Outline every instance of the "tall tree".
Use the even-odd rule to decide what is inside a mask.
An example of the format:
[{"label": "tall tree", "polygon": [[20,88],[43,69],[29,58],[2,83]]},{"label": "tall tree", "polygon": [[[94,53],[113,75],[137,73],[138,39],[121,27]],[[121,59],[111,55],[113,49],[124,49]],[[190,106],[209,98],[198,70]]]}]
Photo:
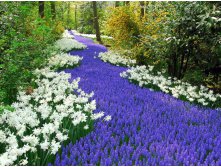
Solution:
[{"label": "tall tree", "polygon": [[140,19],[142,19],[143,18],[145,13],[145,8],[144,10],[145,6],[145,5],[144,1],[140,1],[140,13],[141,11],[140,15]]},{"label": "tall tree", "polygon": [[60,6],[61,14],[61,19],[64,20],[64,3],[62,1]]},{"label": "tall tree", "polygon": [[130,1],[125,1],[125,6],[129,6],[130,5]]},{"label": "tall tree", "polygon": [[75,6],[75,29],[76,31],[78,27],[77,22],[77,3]]},{"label": "tall tree", "polygon": [[119,1],[115,1],[115,7],[119,7]]},{"label": "tall tree", "polygon": [[69,28],[70,20],[70,2],[66,2],[68,3],[67,6],[67,24],[69,30],[70,26]]},{"label": "tall tree", "polygon": [[51,8],[52,20],[55,20],[56,18],[56,8],[55,3],[56,2],[52,1],[49,3],[51,4]]},{"label": "tall tree", "polygon": [[97,3],[98,2],[94,1],[91,3],[93,4],[93,8],[94,20],[94,27],[96,31],[96,38],[99,43],[102,43],[100,35],[99,23],[98,22],[97,7]]},{"label": "tall tree", "polygon": [[44,1],[39,1],[39,16],[42,18],[44,18]]}]

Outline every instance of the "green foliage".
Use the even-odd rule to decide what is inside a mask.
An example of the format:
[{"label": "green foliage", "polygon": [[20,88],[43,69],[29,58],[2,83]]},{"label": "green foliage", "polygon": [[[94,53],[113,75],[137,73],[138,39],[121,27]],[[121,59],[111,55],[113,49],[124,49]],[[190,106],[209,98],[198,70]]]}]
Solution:
[{"label": "green foliage", "polygon": [[1,105],[0,106],[0,116],[4,111],[5,110],[12,111],[13,113],[14,109],[14,108],[8,105],[5,106]]},{"label": "green foliage", "polygon": [[[0,68],[0,88],[1,86],[0,95],[0,101],[6,104],[9,104],[16,100],[16,95],[20,87],[25,88],[32,85],[33,71],[34,69],[42,67],[45,63],[49,50],[47,51],[44,49],[49,45],[53,44],[60,34],[53,31],[55,27],[50,20],[42,19],[38,17],[37,3],[25,2],[4,2],[0,4],[0,9],[3,14],[0,17],[0,21],[5,24],[1,24],[0,33],[1,37],[0,44]],[[35,10],[31,10],[34,8]]]},{"label": "green foliage", "polygon": [[185,74],[183,78],[183,82],[184,81],[188,82],[192,84],[198,85],[202,83],[203,83],[204,79],[204,75],[200,69],[199,67],[198,69],[190,70],[188,70]]},{"label": "green foliage", "polygon": [[[201,83],[206,84],[209,78],[205,75],[205,71],[206,71],[221,64],[220,57],[220,33],[221,23],[219,19],[220,17],[220,7],[212,3],[206,2],[180,2],[178,3],[174,3],[177,12],[175,18],[171,22],[170,27],[174,30],[170,32],[170,36],[168,42],[169,44],[166,51],[165,57],[167,61],[168,69],[169,74],[183,80],[188,81],[192,83],[197,84]],[[210,79],[213,83],[218,82],[214,79]],[[214,75],[219,75],[218,73],[214,73]]]}]

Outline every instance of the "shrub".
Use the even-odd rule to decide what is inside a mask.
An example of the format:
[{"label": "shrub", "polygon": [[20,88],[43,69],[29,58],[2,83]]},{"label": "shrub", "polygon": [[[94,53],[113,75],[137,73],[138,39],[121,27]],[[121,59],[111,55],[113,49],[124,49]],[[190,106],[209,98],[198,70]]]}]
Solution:
[{"label": "shrub", "polygon": [[109,18],[106,23],[106,27],[107,31],[115,40],[115,46],[120,46],[124,48],[129,48],[135,45],[137,41],[137,38],[139,34],[139,31],[138,26],[134,20],[134,16],[132,15],[132,11],[126,7],[117,7],[119,8],[114,8]]}]

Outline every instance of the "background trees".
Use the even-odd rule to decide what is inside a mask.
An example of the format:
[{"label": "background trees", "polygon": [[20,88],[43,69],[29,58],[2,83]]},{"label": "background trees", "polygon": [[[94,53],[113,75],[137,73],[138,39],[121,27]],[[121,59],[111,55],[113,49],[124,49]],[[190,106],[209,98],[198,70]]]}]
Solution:
[{"label": "background trees", "polygon": [[221,11],[219,3],[209,2],[144,2],[130,2],[130,6],[120,5],[120,1],[112,9],[106,22],[106,33],[114,37],[115,44],[122,49],[130,49],[131,52],[126,54],[138,60],[139,64],[150,64],[155,66],[157,70],[166,69],[168,75],[191,82],[195,84],[204,84],[219,91],[221,69],[220,65],[221,61],[220,48],[220,17]]},{"label": "background trees", "polygon": [[39,1],[39,16],[42,18],[44,18],[44,1]]},{"label": "background trees", "polygon": [[126,2],[122,1],[110,2],[43,2],[38,2],[1,2],[0,5],[0,71],[1,75],[0,80],[0,100],[9,103],[15,99],[17,90],[20,86],[27,87],[31,85],[32,75],[32,71],[44,64],[47,49],[59,36],[64,29],[76,29],[82,33],[89,33],[97,34],[97,41],[102,41],[106,44],[106,39],[99,38],[99,34],[110,35],[115,39],[108,41],[112,48],[124,53],[127,56],[135,58],[139,64],[145,64],[154,65],[157,70],[166,69],[168,75],[197,84],[202,83],[217,90],[220,90],[221,49],[220,45],[221,15],[220,2]]},{"label": "background trees", "polygon": [[91,34],[91,33],[95,34],[96,32],[95,28],[94,11],[95,10],[92,10],[96,8],[97,12],[97,16],[99,24],[99,25],[103,31],[102,26],[102,25],[105,21],[106,14],[106,10],[107,10],[109,6],[113,5],[113,2],[106,2],[98,1],[96,2],[96,6],[95,8],[93,8],[93,4],[92,2],[85,2],[77,3],[78,8],[77,9],[77,19],[78,19],[76,23],[78,23],[79,24],[78,29],[79,32],[87,34]]},{"label": "background trees", "polygon": [[[215,5],[205,2],[197,2],[193,3],[183,3],[175,6],[178,12],[179,12],[176,18],[174,26],[174,31],[173,35],[174,39],[169,42],[171,42],[171,46],[169,54],[172,56],[172,59],[176,59],[177,61],[172,62],[174,68],[170,69],[170,74],[179,78],[183,78],[187,72],[191,72],[192,74],[197,73],[197,75],[192,78],[196,81],[201,78],[195,78],[198,74],[198,76],[202,75],[203,71],[208,68],[217,66],[219,63],[219,47],[220,33],[219,35],[220,24],[218,20],[220,14],[219,8]],[[176,54],[172,51],[176,48]],[[175,54],[170,54],[171,52]]]}]

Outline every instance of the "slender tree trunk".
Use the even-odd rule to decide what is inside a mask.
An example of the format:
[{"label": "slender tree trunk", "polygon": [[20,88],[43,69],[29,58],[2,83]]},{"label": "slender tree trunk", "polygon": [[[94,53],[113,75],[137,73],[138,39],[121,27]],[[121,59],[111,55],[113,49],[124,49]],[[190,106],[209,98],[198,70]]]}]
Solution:
[{"label": "slender tree trunk", "polygon": [[97,2],[95,1],[91,2],[93,3],[93,7],[94,19],[94,27],[96,31],[96,38],[99,43],[101,43],[100,32],[98,20],[97,9]]},{"label": "slender tree trunk", "polygon": [[119,1],[115,1],[115,7],[119,7]]},{"label": "slender tree trunk", "polygon": [[144,1],[144,17],[146,15],[146,11],[148,2]]},{"label": "slender tree trunk", "polygon": [[186,55],[186,61],[184,65],[183,66],[183,75],[180,77],[184,78],[183,77],[187,70],[188,66],[189,59],[190,57],[193,53],[193,46],[194,48],[192,41],[190,44],[189,51]]},{"label": "slender tree trunk", "polygon": [[125,6],[129,6],[130,5],[130,1],[125,1]]},{"label": "slender tree trunk", "polygon": [[168,66],[168,72],[170,76],[175,77],[177,73],[176,69],[177,71],[177,57],[176,53],[174,53],[170,55],[170,57],[167,62]]},{"label": "slender tree trunk", "polygon": [[145,7],[144,1],[140,1],[140,13],[141,11],[140,15],[140,19],[141,21],[144,16],[145,12],[144,6]]},{"label": "slender tree trunk", "polygon": [[78,27],[77,24],[77,5],[75,5],[75,29],[76,31]]},{"label": "slender tree trunk", "polygon": [[69,28],[70,18],[70,2],[68,2],[68,6],[67,15],[67,24],[69,30],[70,26]]},{"label": "slender tree trunk", "polygon": [[181,57],[179,70],[178,75],[178,79],[181,79],[183,74],[183,69],[185,56],[185,53],[182,53]]},{"label": "slender tree trunk", "polygon": [[42,18],[44,18],[44,1],[39,1],[39,16]]},{"label": "slender tree trunk", "polygon": [[170,58],[169,60],[168,58],[167,63],[168,73],[171,77],[172,73],[172,67],[173,69],[172,64]]},{"label": "slender tree trunk", "polygon": [[176,77],[177,77],[177,51],[174,55],[173,53],[173,75],[171,76]]},{"label": "slender tree trunk", "polygon": [[56,9],[55,2],[53,1],[49,2],[51,3],[51,8],[52,20],[55,20],[56,18]]},{"label": "slender tree trunk", "polygon": [[187,70],[189,59],[189,55],[188,53],[186,60],[183,70],[183,72],[184,74]]},{"label": "slender tree trunk", "polygon": [[173,77],[177,77],[177,59],[178,55],[177,57],[178,54],[176,45],[175,48],[174,52],[170,54],[170,57],[168,63],[169,61],[169,66],[168,66],[169,68],[168,73],[169,71],[169,75]]},{"label": "slender tree trunk", "polygon": [[168,72],[170,76],[175,77],[177,72],[176,69],[177,71],[177,54],[178,54],[177,50],[177,46],[174,47],[174,44],[171,44],[170,48],[171,46],[174,50],[172,54],[171,52],[169,55],[168,61],[167,59],[168,68]]},{"label": "slender tree trunk", "polygon": [[61,18],[63,22],[64,20],[64,3],[62,3],[61,6]]}]

